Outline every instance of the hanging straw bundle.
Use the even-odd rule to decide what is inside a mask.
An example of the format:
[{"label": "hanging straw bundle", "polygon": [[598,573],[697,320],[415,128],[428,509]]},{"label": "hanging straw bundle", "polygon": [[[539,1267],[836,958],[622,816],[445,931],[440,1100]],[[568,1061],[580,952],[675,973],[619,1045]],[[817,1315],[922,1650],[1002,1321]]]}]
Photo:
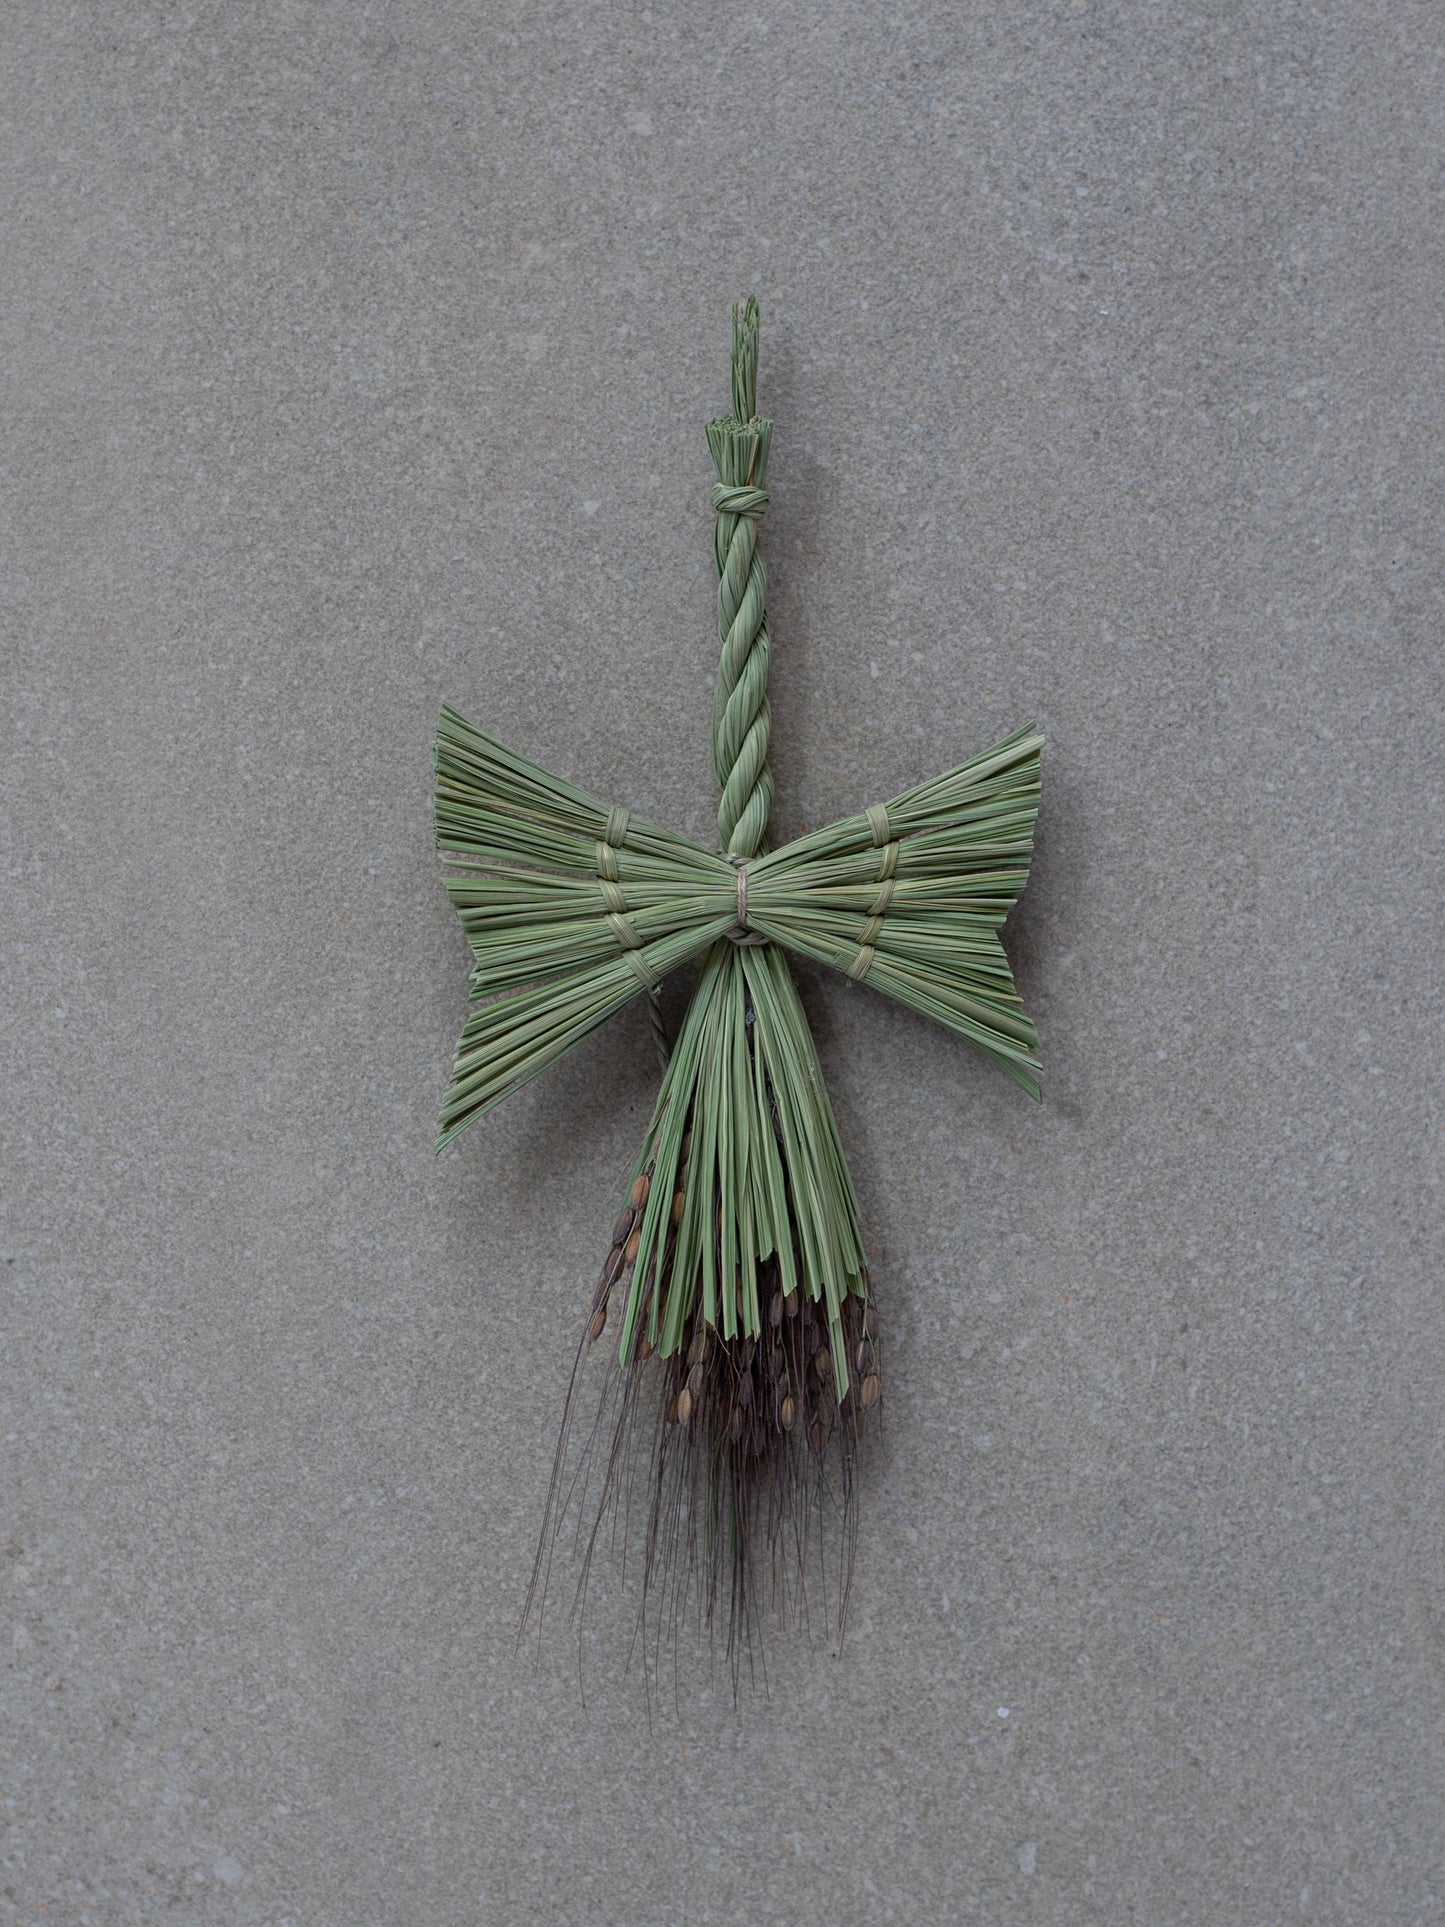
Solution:
[{"label": "hanging straw bundle", "polygon": [[[705,1620],[727,1599],[728,1646],[735,1665],[754,1629],[754,1550],[761,1531],[783,1599],[791,1595],[814,1511],[823,1509],[833,1440],[844,1525],[839,1620],[852,1551],[853,1448],[881,1390],[877,1333],[853,1190],[814,1047],[783,951],[790,949],[883,991],[969,1041],[1037,1098],[1037,1035],[1021,1007],[997,932],[1027,879],[1043,739],[1027,729],[934,780],[773,852],[765,839],[773,789],[768,759],[766,577],[757,541],[773,424],[756,416],[757,304],[733,312],[733,414],[711,423],[721,664],[713,714],[721,853],[712,853],[554,777],[444,709],[435,746],[437,843],[449,865],[446,886],[472,947],[474,1007],[460,1040],[437,1149],[579,1042],[631,999],[645,994],[666,1054],[655,992],[668,973],[698,957],[702,965],[588,1312],[578,1360],[613,1320],[619,1335],[610,1390],[619,1394],[597,1521],[623,1494],[642,1385],[655,1379],[663,1420],[652,1451],[644,1597],[655,1582],[684,1610],[695,1574]],[[567,1492],[562,1473],[579,1376],[574,1374],[533,1590],[543,1581]]]}]

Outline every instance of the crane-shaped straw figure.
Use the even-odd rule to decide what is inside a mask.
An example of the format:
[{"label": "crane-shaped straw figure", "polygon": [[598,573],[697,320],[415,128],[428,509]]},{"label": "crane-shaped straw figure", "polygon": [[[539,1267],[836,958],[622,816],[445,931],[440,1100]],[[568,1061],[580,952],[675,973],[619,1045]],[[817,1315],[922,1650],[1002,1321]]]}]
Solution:
[{"label": "crane-shaped straw figure", "polygon": [[[662,1085],[588,1313],[578,1359],[612,1326],[622,1399],[602,1478],[602,1511],[618,1496],[640,1389],[654,1382],[664,1422],[656,1432],[645,1577],[664,1577],[685,1609],[692,1585],[706,1621],[725,1606],[732,1654],[754,1617],[754,1544],[767,1543],[785,1594],[812,1500],[828,1491],[835,1440],[845,1523],[842,1599],[851,1562],[853,1448],[880,1395],[877,1322],[857,1220],[857,1203],[810,1032],[784,953],[789,949],[890,995],[973,1044],[1038,1098],[1037,1033],[1024,1013],[997,933],[1026,881],[1039,794],[1041,736],[1027,728],[943,775],[777,850],[769,850],[769,646],[760,530],[773,423],[756,415],[757,301],[733,309],[732,415],[710,422],[721,662],[712,717],[720,850],[713,853],[551,775],[444,708],[435,744],[435,826],[449,893],[473,950],[472,1007],[460,1040],[436,1148],[550,1065],[634,997],[647,996],[665,1061]],[[702,970],[669,1055],[655,994],[666,975],[699,956]],[[555,1475],[534,1592],[560,1518]]]}]

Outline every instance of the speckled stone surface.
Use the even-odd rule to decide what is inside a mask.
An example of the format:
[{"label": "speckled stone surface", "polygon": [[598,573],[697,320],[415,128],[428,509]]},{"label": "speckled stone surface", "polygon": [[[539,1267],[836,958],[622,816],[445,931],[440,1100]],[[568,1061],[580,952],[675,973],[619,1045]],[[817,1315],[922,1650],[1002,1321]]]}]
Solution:
[{"label": "speckled stone surface", "polygon": [[[0,1920],[317,1927],[705,1927],[712,1923],[1433,1923],[1445,1917],[1440,1246],[1442,14],[1433,0],[916,6],[93,4],[36,0],[7,10],[3,94],[4,981]],[[900,790],[1036,717],[1050,738],[1035,876],[1008,936],[1047,1062],[1044,1107],[908,1014],[816,970],[799,972],[859,1187],[887,1338],[886,1434],[867,1458],[852,1617],[844,1649],[776,1631],[764,1697],[684,1648],[679,1713],[624,1670],[636,1588],[604,1562],[591,1591],[584,1712],[565,1613],[520,1657],[514,1642],[572,1343],[656,1078],[637,1008],[434,1161],[431,1130],[464,1009],[466,958],[428,847],[429,736],[442,699],[575,779],[704,838],[712,827],[710,471],[700,423],[726,401],[726,305],[752,287],[764,303],[762,402],[778,421],[768,522],[780,834]]]}]

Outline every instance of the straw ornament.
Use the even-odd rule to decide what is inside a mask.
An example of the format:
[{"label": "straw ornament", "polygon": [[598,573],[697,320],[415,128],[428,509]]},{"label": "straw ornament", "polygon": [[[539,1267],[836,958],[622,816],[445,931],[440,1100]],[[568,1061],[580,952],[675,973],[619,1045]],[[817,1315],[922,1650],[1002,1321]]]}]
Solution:
[{"label": "straw ornament", "polygon": [[[841,1622],[853,1539],[853,1449],[881,1394],[878,1333],[852,1183],[786,951],[830,966],[965,1038],[1038,1098],[1037,1037],[1017,995],[998,932],[1028,876],[1043,739],[1030,728],[903,794],[771,851],[766,573],[759,542],[773,424],[755,413],[758,311],[754,300],[733,311],[732,414],[710,422],[720,663],[712,716],[720,849],[711,852],[549,774],[445,707],[435,742],[435,826],[449,893],[472,949],[472,1008],[459,1043],[436,1148],[541,1072],[635,997],[645,997],[665,1068],[656,1106],[587,1309],[577,1363],[607,1332],[615,1335],[607,1391],[617,1399],[611,1440],[596,1426],[580,1473],[566,1476],[568,1435],[581,1377],[574,1371],[529,1607],[544,1588],[561,1516],[595,1471],[601,1487],[582,1574],[639,1449],[648,1455],[643,1599],[658,1590],[674,1620],[695,1604],[709,1624],[724,1615],[733,1665],[752,1643],[763,1558],[781,1604],[802,1598],[810,1519],[839,1502],[844,1525],[836,1609]],[[655,993],[668,974],[698,959],[701,968],[677,1038],[669,1050]],[[654,1384],[662,1424],[640,1448],[639,1399]]]}]

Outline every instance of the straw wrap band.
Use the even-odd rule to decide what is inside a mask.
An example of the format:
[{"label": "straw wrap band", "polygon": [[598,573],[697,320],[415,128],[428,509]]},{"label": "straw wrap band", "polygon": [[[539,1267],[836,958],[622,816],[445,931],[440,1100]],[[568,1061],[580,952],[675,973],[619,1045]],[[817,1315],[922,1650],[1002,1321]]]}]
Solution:
[{"label": "straw wrap band", "polygon": [[877,880],[881,883],[893,878],[896,872],[899,857],[900,845],[897,839],[883,844]]},{"label": "straw wrap band", "polygon": [[626,957],[648,993],[647,1015],[660,1065],[665,1071],[670,1055],[670,1047],[657,994],[661,981],[641,956],[642,941],[625,914],[626,905],[620,890],[616,886],[621,873],[616,851],[625,844],[631,813],[627,807],[610,807],[602,841],[596,841],[596,870],[600,880],[608,920]]},{"label": "straw wrap band", "polygon": [[[896,880],[892,872],[896,861],[898,846],[896,842],[889,842],[884,847],[887,873],[882,879],[870,910],[860,929],[859,947],[846,973],[850,981],[860,982],[865,979],[875,959],[877,941],[882,929],[885,915],[895,892]],[[884,806],[873,806],[880,811]],[[870,820],[874,813],[869,810]],[[891,854],[892,862],[886,861]]]},{"label": "straw wrap band", "polygon": [[886,847],[892,839],[887,804],[875,804],[869,806],[865,812],[872,836],[873,844],[877,847]]},{"label": "straw wrap band", "polygon": [[875,958],[875,950],[872,942],[864,942],[858,949],[855,956],[846,973],[849,980],[855,982],[862,982],[867,975]]},{"label": "straw wrap band", "polygon": [[627,904],[622,891],[614,881],[604,878],[598,883],[606,909],[607,919],[623,949],[636,950],[642,948],[642,940],[626,916]]},{"label": "straw wrap band", "polygon": [[896,885],[894,879],[890,878],[881,885],[861,930],[859,939],[860,947],[872,951],[882,928],[885,914],[892,899]]},{"label": "straw wrap band", "polygon": [[638,948],[625,947],[621,953],[623,958],[635,973],[646,990],[653,995],[659,990],[661,980],[649,965],[642,950]]},{"label": "straw wrap band", "polygon": [[734,857],[728,860],[735,862],[737,870],[737,906],[735,927],[726,933],[730,941],[737,945],[762,945],[771,940],[766,936],[750,930],[748,925],[747,862]]},{"label": "straw wrap band", "polygon": [[896,887],[896,879],[890,877],[882,883],[869,910],[869,921],[880,921],[891,903]]}]

